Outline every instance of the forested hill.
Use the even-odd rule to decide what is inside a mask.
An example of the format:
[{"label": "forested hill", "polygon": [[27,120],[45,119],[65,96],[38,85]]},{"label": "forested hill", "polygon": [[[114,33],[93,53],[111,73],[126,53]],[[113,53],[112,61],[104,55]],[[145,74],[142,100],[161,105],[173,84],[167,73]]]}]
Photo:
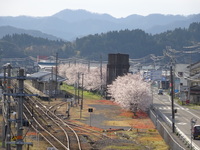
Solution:
[{"label": "forested hill", "polygon": [[0,53],[1,58],[21,58],[30,56],[37,57],[37,55],[49,56],[50,55],[55,54],[55,52],[66,42],[60,41],[54,41],[38,37],[34,37],[26,34],[14,34],[12,35],[7,35],[0,39]]},{"label": "forested hill", "polygon": [[55,54],[55,52],[58,52],[59,57],[62,58],[76,57],[83,58],[91,60],[99,60],[101,54],[104,60],[107,60],[107,55],[110,53],[124,53],[129,54],[130,58],[140,58],[152,54],[159,55],[163,55],[163,50],[167,47],[165,46],[170,46],[174,49],[179,50],[183,50],[183,46],[191,46],[196,42],[200,42],[200,23],[192,23],[188,29],[184,29],[178,28],[172,31],[168,31],[163,33],[154,35],[148,34],[141,30],[129,30],[113,31],[106,33],[84,36],[86,37],[78,38],[72,42],[57,41],[53,41],[46,39],[34,37],[24,34],[17,34],[4,36],[0,41],[1,58],[14,57],[24,57],[31,56],[35,57],[38,55],[44,55],[49,56]]},{"label": "forested hill", "polygon": [[106,33],[91,35],[86,36],[82,38],[77,38],[73,46],[72,46],[74,51],[78,51],[77,54],[80,54],[81,57],[92,59],[99,59],[100,55],[107,59],[107,53],[124,53],[129,54],[130,58],[140,58],[152,54],[159,55],[163,55],[163,50],[167,47],[165,46],[170,46],[174,49],[179,50],[183,50],[183,47],[193,45],[194,42],[200,42],[200,23],[192,23],[188,29],[184,29],[178,28],[172,31],[168,31],[160,34],[153,35],[146,33],[140,29],[134,30],[128,30],[114,31]]}]

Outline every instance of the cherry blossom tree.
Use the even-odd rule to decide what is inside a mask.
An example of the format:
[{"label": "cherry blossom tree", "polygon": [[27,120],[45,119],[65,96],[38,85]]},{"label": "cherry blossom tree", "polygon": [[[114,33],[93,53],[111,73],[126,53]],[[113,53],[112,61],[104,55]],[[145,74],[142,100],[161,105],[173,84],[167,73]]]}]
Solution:
[{"label": "cherry blossom tree", "polygon": [[[97,66],[88,68],[88,65],[84,64],[70,64],[72,65],[65,64],[61,64],[60,66],[59,64],[58,71],[59,75],[60,75],[67,78],[66,83],[69,85],[73,85],[77,83],[78,81],[78,79],[81,84],[82,80],[80,75],[83,74],[84,76],[84,86],[83,84],[84,89],[94,91],[100,91],[102,87],[105,87],[106,83],[106,67],[107,66],[103,65],[101,70],[100,71],[100,66]],[[78,78],[78,73],[79,74],[79,80]],[[102,74],[101,72],[102,69]]]},{"label": "cherry blossom tree", "polygon": [[128,74],[124,76],[120,76],[110,85],[108,85],[108,93],[112,100],[120,105],[122,108],[133,111],[134,113],[138,110],[147,111],[150,106],[152,102],[152,98],[151,87],[150,83],[144,82],[140,74]]},{"label": "cherry blossom tree", "polygon": [[105,86],[106,84],[106,68],[104,65],[102,68],[102,74],[101,76],[100,68],[98,67],[94,67],[90,69],[90,72],[86,72],[84,75],[86,76],[84,76],[85,80],[84,79],[85,84],[84,88],[87,90],[91,90],[93,91],[100,90],[102,86]]},{"label": "cherry blossom tree", "polygon": [[83,73],[87,70],[87,66],[82,64],[72,64],[70,65],[66,64],[62,64],[58,66],[58,74],[62,76],[67,78],[66,83],[69,85],[74,85],[78,80],[78,73]]}]

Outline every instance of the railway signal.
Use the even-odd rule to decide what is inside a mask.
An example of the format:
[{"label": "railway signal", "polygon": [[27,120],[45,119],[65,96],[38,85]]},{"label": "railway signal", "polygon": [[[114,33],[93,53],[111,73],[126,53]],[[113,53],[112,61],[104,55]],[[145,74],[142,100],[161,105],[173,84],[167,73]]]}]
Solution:
[{"label": "railway signal", "polygon": [[91,125],[91,113],[93,112],[93,108],[88,108],[88,112],[90,113],[90,127]]}]

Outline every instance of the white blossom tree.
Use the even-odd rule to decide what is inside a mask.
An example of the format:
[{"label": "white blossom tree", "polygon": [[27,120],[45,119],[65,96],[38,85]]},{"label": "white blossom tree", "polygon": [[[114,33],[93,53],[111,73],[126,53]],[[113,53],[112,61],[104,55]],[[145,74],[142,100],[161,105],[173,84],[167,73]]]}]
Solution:
[{"label": "white blossom tree", "polygon": [[66,83],[70,85],[74,85],[77,82],[78,78],[78,73],[84,73],[85,71],[86,69],[87,71],[87,66],[82,64],[70,64],[72,65],[65,64],[61,64],[60,66],[59,64],[58,70],[58,74],[62,76],[67,78]]},{"label": "white blossom tree", "polygon": [[85,81],[85,86],[83,87],[87,90],[91,90],[93,91],[97,90],[100,90],[102,86],[106,85],[106,67],[104,67],[106,66],[102,67],[102,74],[101,76],[100,68],[98,67],[94,67],[90,69],[90,72],[86,72],[84,78],[85,78],[84,83]]},{"label": "white blossom tree", "polygon": [[135,114],[137,110],[147,111],[150,106],[152,102],[152,96],[150,83],[144,82],[140,74],[128,74],[124,76],[120,76],[110,85],[108,85],[108,91],[109,95],[113,101],[119,104],[122,108],[133,111],[134,113]]},{"label": "white blossom tree", "polygon": [[[106,85],[106,66],[102,66],[102,72],[101,74],[100,67],[101,66],[94,67],[90,67],[90,69],[89,70],[88,65],[84,64],[70,64],[72,65],[65,64],[61,64],[60,66],[59,64],[58,71],[59,75],[60,75],[67,78],[66,83],[69,85],[74,85],[78,80],[78,73],[80,74],[84,74],[84,86],[83,84],[84,89],[88,90],[97,91],[102,89],[100,88]],[[81,82],[81,75],[79,81]]]}]

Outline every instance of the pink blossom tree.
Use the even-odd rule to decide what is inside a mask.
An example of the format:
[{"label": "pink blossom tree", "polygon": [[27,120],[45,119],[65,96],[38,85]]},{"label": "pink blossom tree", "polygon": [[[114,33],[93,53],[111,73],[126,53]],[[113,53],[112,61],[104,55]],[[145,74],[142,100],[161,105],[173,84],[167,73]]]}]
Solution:
[{"label": "pink blossom tree", "polygon": [[[100,71],[100,66],[92,67],[88,68],[88,65],[84,64],[70,64],[72,65],[65,64],[61,64],[60,66],[59,64],[58,71],[59,75],[60,75],[67,78],[66,83],[69,85],[73,85],[77,83],[78,81],[78,74],[79,72],[79,75],[83,74],[84,76],[84,86],[83,84],[84,89],[88,90],[97,91],[101,90],[101,87],[105,87],[106,83],[106,67],[107,66],[103,65],[101,70]],[[80,86],[82,81],[81,76],[79,76],[80,78],[79,77]],[[102,69],[102,74],[101,72]]]},{"label": "pink blossom tree", "polygon": [[82,64],[72,64],[70,65],[66,64],[62,64],[58,66],[58,74],[62,76],[67,78],[66,83],[69,85],[74,85],[78,80],[78,73],[83,73],[87,70],[87,66]]},{"label": "pink blossom tree", "polygon": [[124,76],[120,76],[110,85],[108,85],[108,91],[109,95],[113,101],[119,104],[122,108],[133,111],[134,113],[135,114],[137,110],[147,111],[150,106],[152,103],[152,96],[150,83],[144,82],[140,74],[128,74]]},{"label": "pink blossom tree", "polygon": [[87,90],[93,90],[91,91],[100,90],[101,88],[101,87],[106,85],[106,68],[104,65],[102,68],[102,73],[101,75],[100,68],[101,67],[92,67],[90,70],[90,72],[86,72],[84,73],[85,77],[84,75],[85,81],[84,79],[85,84],[84,88]]}]

